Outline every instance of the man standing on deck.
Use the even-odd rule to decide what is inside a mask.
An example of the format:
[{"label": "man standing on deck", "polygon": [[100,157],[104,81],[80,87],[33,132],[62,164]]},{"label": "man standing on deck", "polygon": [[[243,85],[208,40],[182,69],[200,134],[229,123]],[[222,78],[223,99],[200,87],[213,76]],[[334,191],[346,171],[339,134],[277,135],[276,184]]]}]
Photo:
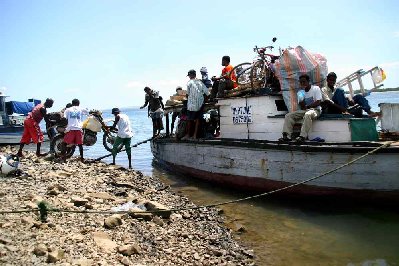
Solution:
[{"label": "man standing on deck", "polygon": [[39,104],[35,106],[24,121],[24,130],[22,138],[21,138],[19,150],[17,154],[18,157],[23,157],[22,151],[25,144],[28,145],[32,141],[37,144],[37,148],[36,153],[37,156],[44,156],[45,154],[40,154],[41,144],[43,141],[43,134],[39,125],[43,117],[47,124],[51,123],[47,115],[47,108],[51,108],[54,102],[51,98],[47,98],[44,104]]},{"label": "man standing on deck", "polygon": [[72,107],[65,109],[64,116],[68,121],[67,127],[66,127],[61,156],[64,162],[66,162],[66,154],[67,146],[76,145],[79,147],[80,156],[81,158],[81,162],[84,162],[83,151],[83,134],[82,129],[83,125],[82,120],[82,116],[88,114],[87,110],[79,107],[80,103],[79,99],[72,99]]},{"label": "man standing on deck", "polygon": [[210,93],[208,89],[200,79],[196,79],[196,71],[193,69],[188,71],[188,75],[190,79],[187,84],[187,96],[188,100],[187,104],[188,116],[188,121],[186,135],[181,140],[185,140],[190,138],[190,131],[194,123],[194,133],[193,138],[197,139],[198,135],[198,131],[200,120],[203,115],[204,104],[205,100],[204,96],[208,96]]},{"label": "man standing on deck", "polygon": [[306,74],[304,74],[299,77],[299,81],[300,85],[305,91],[304,99],[299,103],[301,110],[299,110],[286,114],[285,117],[283,129],[283,137],[278,140],[281,141],[287,141],[291,140],[291,135],[293,132],[293,127],[295,123],[303,118],[303,121],[301,129],[300,136],[296,138],[296,142],[302,142],[306,140],[309,132],[312,126],[312,121],[316,119],[320,116],[321,110],[320,103],[321,105],[322,96],[320,88],[316,86],[310,84],[310,77]]},{"label": "man standing on deck", "polygon": [[130,121],[129,117],[125,114],[121,114],[119,108],[113,108],[111,112],[115,116],[115,120],[111,128],[115,128],[116,126],[118,127],[118,131],[116,139],[113,146],[112,152],[113,160],[112,164],[115,165],[115,160],[117,152],[118,154],[119,149],[118,149],[120,145],[124,145],[125,147],[126,153],[128,157],[129,165],[129,169],[133,168],[132,167],[131,158],[131,139],[133,136],[133,132],[130,125]]},{"label": "man standing on deck", "polygon": [[161,130],[163,129],[163,125],[162,121],[164,105],[162,101],[162,97],[159,94],[159,92],[153,90],[148,87],[145,87],[144,90],[146,93],[145,100],[145,104],[139,108],[141,109],[145,108],[148,103],[148,116],[152,117],[153,127],[153,137],[155,137],[159,135]]},{"label": "man standing on deck", "polygon": [[230,63],[230,57],[228,56],[223,56],[222,59],[222,66],[224,66],[222,73],[220,77],[212,77],[213,84],[212,86],[211,99],[214,99],[216,97],[224,97],[224,91],[227,90],[231,90],[237,87],[238,86],[236,82],[236,75],[234,71],[232,71],[233,67]]}]

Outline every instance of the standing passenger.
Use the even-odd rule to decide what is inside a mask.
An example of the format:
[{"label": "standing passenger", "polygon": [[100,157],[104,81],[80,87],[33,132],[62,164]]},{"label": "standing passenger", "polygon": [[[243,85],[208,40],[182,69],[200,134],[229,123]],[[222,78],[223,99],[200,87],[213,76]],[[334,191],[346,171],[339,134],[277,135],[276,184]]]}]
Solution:
[{"label": "standing passenger", "polygon": [[187,84],[187,96],[188,100],[187,104],[188,116],[188,122],[186,134],[181,140],[185,140],[190,138],[190,133],[193,123],[195,128],[193,138],[197,140],[198,134],[198,130],[200,122],[199,121],[203,114],[204,106],[204,99],[205,101],[204,95],[207,96],[210,94],[208,90],[201,80],[196,79],[196,71],[192,69],[187,73],[190,79]]},{"label": "standing passenger", "polygon": [[133,136],[133,132],[130,125],[130,121],[129,117],[125,114],[121,114],[119,108],[113,108],[111,113],[115,116],[115,120],[113,124],[112,128],[118,127],[118,131],[117,136],[112,149],[113,163],[111,164],[115,165],[115,160],[117,152],[118,154],[118,149],[120,145],[124,145],[125,147],[126,153],[128,157],[129,165],[129,169],[133,168],[132,167],[131,158],[131,139]]},{"label": "standing passenger", "polygon": [[160,95],[159,97],[159,92],[153,90],[148,87],[145,87],[144,90],[146,93],[145,100],[145,104],[139,108],[141,109],[145,108],[148,103],[148,116],[152,117],[153,127],[153,137],[154,137],[158,136],[163,128],[162,120],[163,114],[164,105],[162,101],[162,97]]}]

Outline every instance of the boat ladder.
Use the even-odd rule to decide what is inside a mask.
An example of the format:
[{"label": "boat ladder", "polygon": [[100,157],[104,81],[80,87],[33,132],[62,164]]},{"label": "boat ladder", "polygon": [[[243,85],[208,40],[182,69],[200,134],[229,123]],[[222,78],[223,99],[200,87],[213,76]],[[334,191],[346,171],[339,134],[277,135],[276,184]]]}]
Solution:
[{"label": "boat ladder", "polygon": [[370,90],[379,88],[384,85],[382,84],[377,85],[377,83],[374,79],[372,74],[376,71],[380,71],[380,68],[377,66],[374,67],[366,71],[365,72],[362,68],[356,71],[344,78],[337,82],[336,85],[337,88],[346,86],[347,85],[349,89],[350,95],[352,98],[354,94],[352,84],[353,81],[357,80],[359,84],[360,90],[363,95],[367,95],[367,93],[365,89],[363,84],[362,77],[368,74],[370,74],[374,87]]}]

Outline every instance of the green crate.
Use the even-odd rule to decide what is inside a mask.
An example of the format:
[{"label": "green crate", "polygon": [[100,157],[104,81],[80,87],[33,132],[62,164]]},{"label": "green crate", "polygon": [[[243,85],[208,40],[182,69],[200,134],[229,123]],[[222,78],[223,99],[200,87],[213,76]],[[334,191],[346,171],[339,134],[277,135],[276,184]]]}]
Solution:
[{"label": "green crate", "polygon": [[350,118],[351,139],[353,141],[377,141],[378,139],[378,135],[376,127],[376,123],[374,119],[372,118],[352,118],[351,120]]}]

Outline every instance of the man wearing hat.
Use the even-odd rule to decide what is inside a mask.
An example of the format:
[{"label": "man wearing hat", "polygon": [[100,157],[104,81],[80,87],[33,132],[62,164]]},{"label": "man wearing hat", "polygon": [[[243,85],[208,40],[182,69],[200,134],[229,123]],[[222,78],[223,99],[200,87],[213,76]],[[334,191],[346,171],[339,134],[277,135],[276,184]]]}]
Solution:
[{"label": "man wearing hat", "polygon": [[205,100],[204,96],[208,96],[210,93],[208,89],[201,80],[196,79],[196,71],[193,69],[188,71],[188,75],[190,79],[187,84],[187,96],[188,100],[187,104],[188,116],[188,122],[186,134],[181,140],[190,139],[190,132],[193,125],[195,126],[193,138],[197,140],[198,134],[198,130],[200,122],[199,121],[203,114],[204,99]]},{"label": "man wearing hat", "polygon": [[115,116],[115,120],[111,128],[116,128],[117,125],[118,131],[117,136],[112,149],[113,163],[111,164],[115,165],[115,161],[116,155],[118,153],[120,145],[124,145],[128,159],[129,163],[129,169],[133,168],[132,167],[131,158],[131,139],[133,136],[133,132],[131,128],[130,121],[129,117],[125,114],[121,114],[119,108],[113,108],[111,112]]}]

